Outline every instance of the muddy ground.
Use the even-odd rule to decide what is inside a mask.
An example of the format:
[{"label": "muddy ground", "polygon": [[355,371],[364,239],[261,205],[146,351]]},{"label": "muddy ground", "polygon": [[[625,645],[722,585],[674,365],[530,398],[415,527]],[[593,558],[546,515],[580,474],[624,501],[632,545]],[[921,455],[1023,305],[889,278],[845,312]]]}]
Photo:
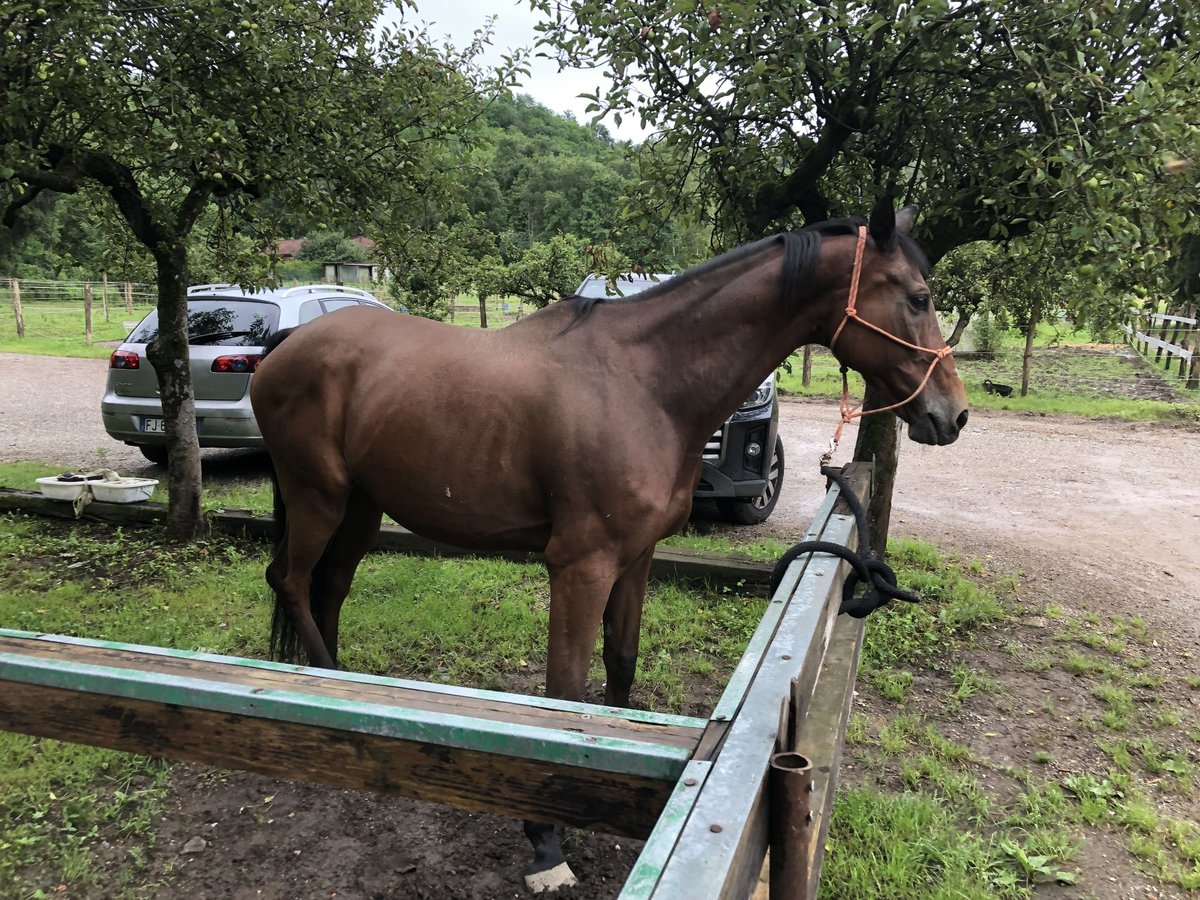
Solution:
[{"label": "muddy ground", "polygon": [[[1200,428],[975,410],[959,443],[943,449],[905,443],[894,501],[893,534],[916,536],[967,558],[979,558],[993,576],[1016,575],[1025,612],[1009,637],[1026,645],[1030,653],[1059,653],[1061,645],[1040,611],[1052,605],[1076,615],[1145,620],[1154,643],[1145,645],[1154,669],[1173,676],[1155,688],[1156,699],[1197,719],[1197,695],[1179,677],[1200,670]],[[207,769],[180,767],[149,858],[154,896],[209,898],[497,898],[525,896],[520,874],[527,848],[517,823],[415,803]],[[0,355],[0,393],[31,402],[0,408],[0,460],[45,459],[71,466],[94,464],[96,448],[106,449],[106,462],[126,474],[152,471],[135,451],[112,444],[100,428],[97,410],[104,362]],[[923,714],[942,720],[947,730],[982,753],[1018,756],[1032,739],[1022,716],[1048,695],[1062,698],[1062,721],[1037,733],[1037,743],[1064,763],[1085,752],[1068,717],[1076,687],[1015,666],[1011,655],[993,650],[975,661],[1003,685],[1003,698],[964,704],[953,717],[938,706],[932,678]],[[783,497],[772,519],[758,531],[790,541],[799,539],[822,494],[816,463],[837,420],[831,402],[785,401],[780,422],[789,462]],[[1142,875],[1124,847],[1098,832],[1078,860],[1097,875],[1078,888],[1046,887],[1058,897],[1184,897]],[[582,883],[565,898],[615,898],[639,847],[619,837],[572,832],[568,855]],[[237,453],[207,455],[208,474],[245,473],[247,464]],[[97,850],[116,876],[126,860],[116,839]],[[871,691],[864,689],[859,710],[877,718],[887,712]],[[1195,801],[1180,801],[1180,815],[1196,820]],[[835,463],[845,461],[854,442],[852,429]],[[871,625],[886,628],[886,610]]]}]

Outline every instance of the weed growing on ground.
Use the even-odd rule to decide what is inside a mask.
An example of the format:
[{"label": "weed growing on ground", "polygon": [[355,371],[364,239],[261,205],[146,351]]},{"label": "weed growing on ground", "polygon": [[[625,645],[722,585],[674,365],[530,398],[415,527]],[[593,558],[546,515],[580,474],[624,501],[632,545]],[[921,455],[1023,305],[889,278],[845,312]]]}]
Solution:
[{"label": "weed growing on ground", "polygon": [[[1099,613],[1048,604],[1028,636],[1018,602],[999,592],[994,578],[982,601],[958,605],[969,612],[962,620],[941,605],[966,595],[951,583],[956,578],[980,579],[980,569],[920,548],[901,557],[920,577],[942,582],[921,586],[936,602],[919,611],[905,607],[889,611],[886,630],[869,620],[861,674],[884,703],[900,703],[903,711],[872,726],[878,739],[872,740],[865,721],[849,753],[871,774],[873,785],[856,788],[878,803],[916,798],[943,804],[964,833],[989,833],[995,854],[984,896],[1025,895],[1040,881],[1092,877],[1071,868],[1080,842],[1093,830],[1104,831],[1126,845],[1133,866],[1154,881],[1190,890],[1200,887],[1200,826],[1172,812],[1192,805],[1196,750],[1180,749],[1182,740],[1200,744],[1200,724],[1161,696],[1164,685],[1200,690],[1200,675],[1167,677],[1148,626],[1138,618],[1111,620]],[[1036,766],[1031,773],[997,763],[972,740],[969,748],[941,736],[935,721],[973,734],[978,725],[967,725],[954,711],[961,705],[977,715],[1006,719],[1017,716],[1029,734],[1046,734],[1052,745],[1033,743],[1024,757]],[[1044,699],[1036,703],[1028,693],[1014,696],[994,684],[997,650],[1047,685]],[[895,880],[871,896],[940,896],[937,888],[922,892],[895,886],[914,883],[914,873],[888,873]],[[910,673],[923,690],[896,690],[896,672]],[[1066,720],[1074,736],[1069,754],[1056,743]],[[827,889],[835,896],[857,896],[854,890],[835,883]],[[975,653],[984,653],[985,668],[973,662]],[[899,797],[881,785],[905,790]],[[990,635],[1003,630],[1003,640],[990,640]],[[1055,650],[1037,649],[1055,641]]]}]

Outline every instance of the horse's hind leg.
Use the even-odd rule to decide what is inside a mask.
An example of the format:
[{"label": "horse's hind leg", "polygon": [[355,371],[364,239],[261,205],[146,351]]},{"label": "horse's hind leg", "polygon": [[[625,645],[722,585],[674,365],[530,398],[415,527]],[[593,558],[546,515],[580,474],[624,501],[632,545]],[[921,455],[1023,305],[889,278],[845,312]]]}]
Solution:
[{"label": "horse's hind leg", "polygon": [[276,594],[278,604],[285,610],[306,653],[310,665],[327,668],[337,668],[333,656],[326,644],[316,621],[312,604],[317,604],[319,617],[321,597],[312,595],[313,574],[346,513],[349,487],[327,482],[318,487],[308,482],[289,484],[280,472],[280,487],[287,502],[287,523],[283,541],[267,571],[267,581]]},{"label": "horse's hind leg", "polygon": [[321,598],[322,608],[320,630],[326,648],[336,665],[338,651],[338,628],[341,607],[348,594],[358,565],[376,541],[381,525],[382,514],[378,506],[361,490],[355,488],[350,495],[342,521],[321,559],[313,578],[317,580],[313,593]]}]

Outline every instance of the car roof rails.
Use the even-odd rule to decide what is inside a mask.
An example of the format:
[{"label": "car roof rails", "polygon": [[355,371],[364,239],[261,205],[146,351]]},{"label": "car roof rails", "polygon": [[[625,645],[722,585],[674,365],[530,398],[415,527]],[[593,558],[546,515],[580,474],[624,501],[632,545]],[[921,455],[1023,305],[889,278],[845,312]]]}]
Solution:
[{"label": "car roof rails", "polygon": [[285,297],[303,293],[342,294],[373,300],[377,299],[374,295],[364,290],[334,285],[315,284],[298,286],[279,291],[279,296]]},{"label": "car roof rails", "polygon": [[238,285],[227,283],[215,283],[211,284],[196,285],[187,287],[187,294],[189,295],[217,290],[236,288],[241,289]]}]

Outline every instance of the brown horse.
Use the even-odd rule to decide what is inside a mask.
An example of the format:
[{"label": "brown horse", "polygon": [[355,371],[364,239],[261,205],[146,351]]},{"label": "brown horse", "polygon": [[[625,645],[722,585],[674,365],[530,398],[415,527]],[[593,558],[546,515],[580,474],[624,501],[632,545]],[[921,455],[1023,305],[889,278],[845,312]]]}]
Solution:
[{"label": "brown horse", "polygon": [[[894,212],[889,198],[872,212],[858,286],[857,319],[844,322],[861,220],[830,221],[739,248],[619,304],[571,297],[501,330],[473,330],[369,308],[342,309],[303,326],[268,355],[252,380],[253,407],[275,467],[277,519],[287,523],[266,577],[278,600],[272,645],[288,657],[302,645],[311,665],[335,667],[339,613],[357,566],[376,538],[383,512],[416,533],[470,549],[543,551],[551,587],[546,693],[550,697],[581,700],[596,636],[603,623],[607,704],[626,706],[634,676],[644,593],[655,543],[686,523],[701,468],[701,449],[723,420],[798,346],[838,338],[834,353],[892,403],[904,402],[928,378],[918,395],[897,409],[913,440],[933,445],[954,442],[967,418],[965,391],[950,357],[937,362],[911,347],[944,348],[924,276],[928,264],[907,233],[916,210]],[[558,867],[563,860],[552,828],[526,823],[536,856],[531,874]]]}]

